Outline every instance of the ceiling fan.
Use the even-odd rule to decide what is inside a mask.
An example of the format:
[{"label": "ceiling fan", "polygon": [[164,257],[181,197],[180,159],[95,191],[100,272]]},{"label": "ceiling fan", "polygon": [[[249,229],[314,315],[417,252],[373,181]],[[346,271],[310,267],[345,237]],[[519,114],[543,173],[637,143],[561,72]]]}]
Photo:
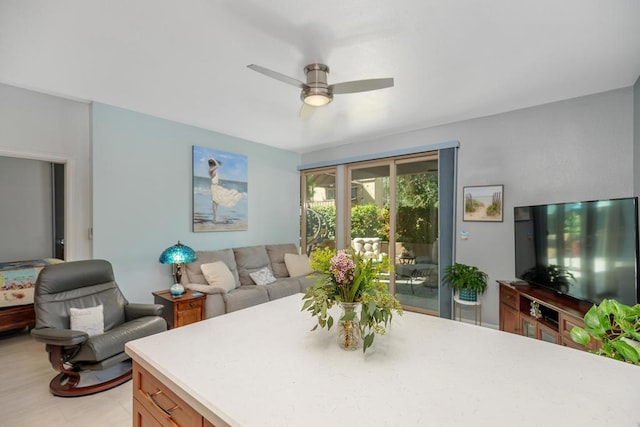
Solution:
[{"label": "ceiling fan", "polygon": [[303,103],[300,113],[301,117],[305,118],[311,115],[315,107],[320,107],[329,104],[333,99],[333,94],[343,94],[370,91],[382,89],[394,86],[394,78],[387,78],[369,79],[345,82],[329,85],[327,82],[327,76],[329,72],[329,68],[326,64],[313,63],[304,67],[304,71],[306,75],[306,83],[267,68],[254,64],[246,66],[251,69],[267,76],[297,87],[302,90],[300,96]]}]

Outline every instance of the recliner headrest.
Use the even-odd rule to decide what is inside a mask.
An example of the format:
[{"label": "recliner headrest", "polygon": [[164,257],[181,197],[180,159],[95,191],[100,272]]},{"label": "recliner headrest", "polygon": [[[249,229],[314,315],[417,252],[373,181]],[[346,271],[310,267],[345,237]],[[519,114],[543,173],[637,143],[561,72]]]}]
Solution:
[{"label": "recliner headrest", "polygon": [[35,289],[36,295],[42,295],[53,294],[68,291],[74,289],[106,283],[114,281],[113,269],[110,263],[105,260],[83,260],[57,264],[47,266],[40,272]]}]

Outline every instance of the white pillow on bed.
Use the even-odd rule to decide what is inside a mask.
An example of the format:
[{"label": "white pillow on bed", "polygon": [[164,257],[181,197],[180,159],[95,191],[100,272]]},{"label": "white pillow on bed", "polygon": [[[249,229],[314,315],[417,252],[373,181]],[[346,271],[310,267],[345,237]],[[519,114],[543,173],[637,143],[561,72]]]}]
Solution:
[{"label": "white pillow on bed", "polygon": [[90,337],[93,336],[103,334],[104,328],[103,305],[97,305],[99,306],[81,309],[70,307],[70,325],[72,330],[82,331],[87,333]]}]

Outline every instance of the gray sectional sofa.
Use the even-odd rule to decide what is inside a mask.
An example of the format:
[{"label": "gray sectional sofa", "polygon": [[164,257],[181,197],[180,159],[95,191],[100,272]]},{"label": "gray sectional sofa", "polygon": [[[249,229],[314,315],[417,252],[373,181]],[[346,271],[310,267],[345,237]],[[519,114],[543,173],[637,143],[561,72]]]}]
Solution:
[{"label": "gray sectional sofa", "polygon": [[[202,292],[207,295],[205,312],[206,318],[210,318],[294,294],[304,292],[317,281],[321,274],[315,273],[309,276],[290,277],[283,258],[286,253],[299,254],[298,248],[293,244],[274,244],[206,251],[197,251],[197,261],[186,264],[181,281],[185,288]],[[201,270],[201,265],[221,260],[225,263],[233,275],[236,287],[230,291],[208,284]],[[268,266],[277,280],[267,285],[260,286],[255,284],[249,274]]]}]

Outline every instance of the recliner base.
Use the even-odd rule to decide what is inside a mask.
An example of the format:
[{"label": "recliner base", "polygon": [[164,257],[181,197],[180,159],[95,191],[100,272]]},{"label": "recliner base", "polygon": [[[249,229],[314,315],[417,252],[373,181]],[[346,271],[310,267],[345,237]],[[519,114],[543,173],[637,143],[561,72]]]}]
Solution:
[{"label": "recliner base", "polygon": [[130,360],[103,371],[86,371],[78,372],[66,370],[54,377],[50,383],[50,390],[53,395],[64,397],[76,397],[88,395],[104,391],[115,387],[129,381],[132,377],[132,368]]}]

